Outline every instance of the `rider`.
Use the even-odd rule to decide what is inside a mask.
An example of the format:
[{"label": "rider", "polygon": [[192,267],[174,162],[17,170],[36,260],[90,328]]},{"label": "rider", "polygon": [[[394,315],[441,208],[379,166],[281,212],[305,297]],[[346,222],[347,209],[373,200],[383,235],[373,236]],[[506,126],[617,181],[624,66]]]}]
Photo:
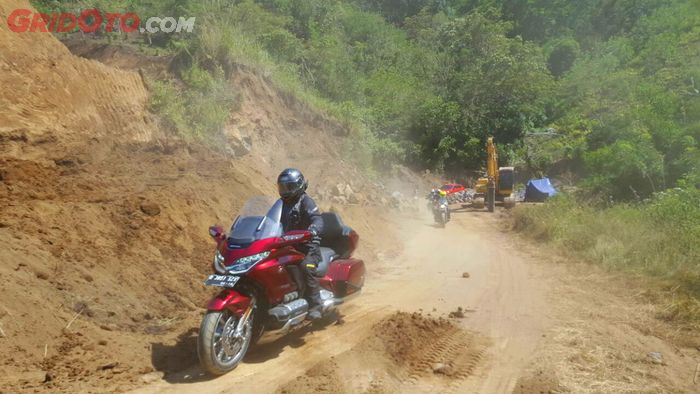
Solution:
[{"label": "rider", "polygon": [[319,282],[315,274],[317,268],[322,259],[320,249],[321,233],[323,229],[323,222],[320,211],[313,199],[306,192],[308,184],[303,175],[299,170],[292,168],[287,168],[279,174],[277,181],[278,190],[283,203],[283,208],[281,222],[285,232],[295,230],[307,230],[311,232],[313,237],[311,242],[300,248],[306,255],[304,261],[300,264],[301,273],[294,268],[290,271],[295,278],[296,282],[302,285],[302,290],[309,304],[308,318],[315,320],[321,318],[321,303]]},{"label": "rider", "polygon": [[[434,207],[438,208],[443,205],[447,206],[449,205],[447,196],[447,192],[443,190],[439,190],[437,198],[434,203],[435,203]],[[448,207],[446,214],[446,219],[450,221],[450,211]]]}]

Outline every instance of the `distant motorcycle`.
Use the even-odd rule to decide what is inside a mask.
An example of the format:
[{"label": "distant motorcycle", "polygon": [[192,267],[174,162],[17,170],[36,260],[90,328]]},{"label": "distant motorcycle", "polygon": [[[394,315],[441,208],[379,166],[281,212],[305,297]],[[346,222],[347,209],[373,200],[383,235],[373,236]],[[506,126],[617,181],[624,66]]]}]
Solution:
[{"label": "distant motorcycle", "polygon": [[446,224],[450,219],[450,214],[448,200],[445,198],[440,198],[442,199],[435,200],[432,208],[435,222],[439,225],[444,228]]},{"label": "distant motorcycle", "polygon": [[[294,247],[312,240],[312,234],[307,231],[291,231],[283,234],[281,221],[282,201],[278,200],[271,205],[269,199],[257,197],[247,202],[227,235],[221,227],[216,226],[210,227],[209,232],[218,244],[212,266],[215,272],[207,278],[204,285],[222,288],[221,292],[211,300],[200,327],[197,348],[200,362],[204,370],[213,375],[221,375],[234,369],[241,361],[252,343],[259,342],[270,342],[310,323],[306,318],[309,306],[289,270],[303,261],[304,255]],[[334,318],[337,306],[359,293],[364,283],[365,269],[363,261],[351,257],[360,237],[356,232],[343,224],[339,216],[334,213],[323,213],[324,233],[321,245],[322,261],[318,264],[317,273],[321,285],[322,315],[325,320]]]}]

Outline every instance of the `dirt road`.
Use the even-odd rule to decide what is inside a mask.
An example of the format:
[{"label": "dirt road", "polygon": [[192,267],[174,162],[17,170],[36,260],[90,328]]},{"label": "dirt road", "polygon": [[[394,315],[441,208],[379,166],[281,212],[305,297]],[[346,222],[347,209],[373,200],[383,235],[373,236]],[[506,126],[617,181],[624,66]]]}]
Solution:
[{"label": "dirt road", "polygon": [[[333,358],[349,365],[354,357],[361,364],[368,364],[374,355],[355,348],[372,336],[371,329],[379,320],[396,311],[421,311],[428,317],[444,316],[461,308],[466,317],[454,320],[455,326],[450,333],[436,339],[447,343],[431,350],[431,340],[424,344],[424,350],[433,361],[451,362],[461,354],[473,349],[472,356],[461,361],[462,373],[447,382],[436,381],[422,370],[427,365],[416,365],[403,380],[402,375],[391,371],[378,371],[373,368],[355,368],[355,372],[370,369],[364,376],[346,376],[338,382],[349,391],[366,391],[384,386],[381,391],[427,391],[443,383],[456,392],[509,392],[513,390],[529,356],[533,352],[547,325],[546,306],[543,293],[543,280],[513,248],[507,235],[501,234],[491,221],[484,222],[481,217],[487,213],[471,212],[456,214],[445,229],[435,228],[425,217],[400,219],[395,226],[406,242],[402,252],[380,255],[379,261],[368,261],[369,276],[363,294],[344,308],[344,324],[331,326],[321,331],[303,333],[283,342],[266,346],[254,353],[234,372],[215,380],[206,380],[196,367],[139,391],[144,392],[271,392],[308,371],[312,375],[315,368]],[[303,386],[290,389],[286,391],[303,391]]]},{"label": "dirt road", "polygon": [[[627,274],[615,277],[585,265],[578,273],[571,263],[557,265],[514,244],[513,236],[499,231],[497,216],[481,212],[457,212],[445,230],[430,226],[430,217],[403,217],[392,209],[404,202],[386,198],[383,189],[411,195],[438,180],[416,185],[419,176],[404,168],[378,186],[346,157],[347,128],[279,91],[260,72],[238,66],[232,86],[243,98],[240,108],[233,110],[224,134],[233,154],[171,137],[149,110],[149,94],[142,72],[155,64],[152,57],[92,44],[76,57],[51,34],[15,34],[0,25],[0,115],[0,356],[0,392],[120,392],[145,385],[139,392],[366,392],[505,392],[514,391],[629,392],[698,392],[699,333],[683,332],[665,321]],[[197,324],[209,294],[200,281],[210,270],[211,243],[205,228],[214,223],[225,224],[251,193],[273,195],[276,172],[292,163],[312,178],[311,194],[327,204],[335,204],[364,239],[361,251],[370,272],[364,294],[343,308],[344,323],[295,335],[252,352],[235,372],[214,380],[200,375],[194,354]],[[0,15],[31,7],[26,0],[0,0]],[[153,73],[165,72],[167,59],[159,59]],[[398,217],[386,232],[383,216]],[[462,317],[440,320],[453,311]]]}]

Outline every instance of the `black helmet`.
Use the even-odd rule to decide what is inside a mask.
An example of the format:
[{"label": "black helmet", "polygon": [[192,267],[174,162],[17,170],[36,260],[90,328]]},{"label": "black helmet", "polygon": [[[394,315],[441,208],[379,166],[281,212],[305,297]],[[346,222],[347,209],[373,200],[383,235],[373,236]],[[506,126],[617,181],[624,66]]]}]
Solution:
[{"label": "black helmet", "polygon": [[307,183],[303,175],[299,170],[292,168],[287,168],[280,173],[277,180],[278,189],[281,199],[289,199],[298,197],[307,189]]}]

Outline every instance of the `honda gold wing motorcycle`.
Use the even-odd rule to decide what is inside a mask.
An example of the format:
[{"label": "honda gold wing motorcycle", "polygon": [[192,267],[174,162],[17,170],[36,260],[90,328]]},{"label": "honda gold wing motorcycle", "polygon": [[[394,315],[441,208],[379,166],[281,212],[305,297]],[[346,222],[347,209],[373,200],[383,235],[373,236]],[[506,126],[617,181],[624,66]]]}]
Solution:
[{"label": "honda gold wing motorcycle", "polygon": [[[206,278],[205,285],[222,289],[209,303],[198,336],[198,356],[203,369],[213,375],[221,375],[234,369],[241,361],[252,344],[270,342],[308,324],[306,317],[309,307],[290,271],[305,258],[295,247],[311,240],[313,235],[307,231],[291,231],[283,234],[281,221],[282,201],[256,197],[246,202],[227,235],[222,227],[214,226],[208,230],[217,244],[213,265],[215,273]],[[321,289],[322,307],[321,312],[326,322],[336,317],[336,307],[360,292],[365,280],[365,267],[363,261],[351,257],[359,241],[358,233],[344,225],[337,213],[322,213],[324,225],[321,247],[322,260],[317,269]]]}]

